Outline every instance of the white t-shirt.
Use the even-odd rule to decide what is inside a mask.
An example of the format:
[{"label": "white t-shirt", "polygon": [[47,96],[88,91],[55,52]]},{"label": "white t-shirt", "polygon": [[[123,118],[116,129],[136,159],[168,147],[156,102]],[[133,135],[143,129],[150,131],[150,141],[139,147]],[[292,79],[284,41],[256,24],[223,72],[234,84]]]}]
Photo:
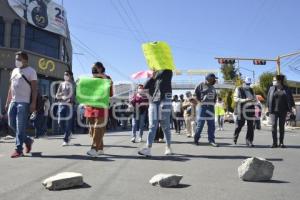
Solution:
[{"label": "white t-shirt", "polygon": [[173,112],[177,112],[177,113],[181,112],[181,102],[177,101],[179,102],[172,102],[173,110]]},{"label": "white t-shirt", "polygon": [[23,68],[16,68],[12,71],[11,78],[11,86],[12,102],[17,102],[30,103],[31,93],[31,88],[30,86],[25,80],[22,76],[22,73],[30,82],[36,80],[37,80],[37,74],[35,70],[31,67],[27,67]]}]

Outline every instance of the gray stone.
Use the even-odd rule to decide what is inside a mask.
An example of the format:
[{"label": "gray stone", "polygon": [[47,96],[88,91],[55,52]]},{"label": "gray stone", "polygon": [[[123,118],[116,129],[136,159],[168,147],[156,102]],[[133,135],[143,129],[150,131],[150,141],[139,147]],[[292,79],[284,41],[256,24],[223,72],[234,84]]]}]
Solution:
[{"label": "gray stone", "polygon": [[244,160],[242,164],[238,169],[239,178],[242,180],[247,181],[267,181],[271,180],[272,176],[273,176],[274,166],[272,163],[262,158],[253,157],[245,160]]},{"label": "gray stone", "polygon": [[84,183],[82,174],[73,172],[64,172],[48,178],[43,181],[42,183],[45,187],[46,189],[53,190],[58,190],[70,188],[77,186],[82,186]]},{"label": "gray stone", "polygon": [[168,187],[173,187],[179,185],[179,183],[183,177],[182,175],[174,174],[165,174],[161,173],[152,177],[149,182],[151,184],[154,186]]}]

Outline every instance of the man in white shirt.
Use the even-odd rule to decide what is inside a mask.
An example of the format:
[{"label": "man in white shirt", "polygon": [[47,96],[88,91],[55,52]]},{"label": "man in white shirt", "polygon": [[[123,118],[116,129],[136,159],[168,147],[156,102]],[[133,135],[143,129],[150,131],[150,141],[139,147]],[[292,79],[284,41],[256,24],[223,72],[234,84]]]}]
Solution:
[{"label": "man in white shirt", "polygon": [[37,87],[37,73],[32,67],[28,66],[28,57],[27,53],[21,51],[16,53],[16,58],[15,62],[16,68],[12,72],[10,80],[10,85],[9,89],[5,108],[8,110],[8,117],[9,125],[16,134],[16,147],[15,151],[11,156],[11,158],[17,158],[23,156],[23,143],[25,143],[25,152],[30,153],[32,146],[33,140],[25,134],[28,121],[29,112],[31,113],[36,111]]}]

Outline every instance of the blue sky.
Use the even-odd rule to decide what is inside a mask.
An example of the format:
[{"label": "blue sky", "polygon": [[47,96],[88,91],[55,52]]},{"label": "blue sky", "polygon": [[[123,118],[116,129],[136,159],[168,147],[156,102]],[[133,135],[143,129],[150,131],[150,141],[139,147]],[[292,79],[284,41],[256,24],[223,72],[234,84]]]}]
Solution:
[{"label": "blue sky", "polygon": [[[89,74],[92,63],[98,60],[104,63],[108,74],[112,76],[114,81],[130,81],[130,75],[137,71],[146,70],[147,66],[141,48],[142,42],[161,40],[170,44],[177,69],[218,69],[220,66],[214,58],[216,56],[232,56],[251,57],[274,58],[279,55],[300,50],[299,41],[300,36],[299,15],[300,1],[294,0],[169,0],[64,0],[64,5],[67,12],[68,21],[72,36],[74,54],[73,59],[73,67],[75,75]],[[256,71],[256,77],[264,71],[274,71],[276,64],[270,61],[264,66],[254,66],[250,61],[240,63],[241,67]],[[300,57],[283,60],[282,72],[287,75],[288,79],[297,80],[300,76],[289,68],[287,64],[298,65],[300,61]],[[178,80],[194,79],[203,81],[203,77],[178,76]],[[242,74],[252,76],[252,72],[241,69]]]}]

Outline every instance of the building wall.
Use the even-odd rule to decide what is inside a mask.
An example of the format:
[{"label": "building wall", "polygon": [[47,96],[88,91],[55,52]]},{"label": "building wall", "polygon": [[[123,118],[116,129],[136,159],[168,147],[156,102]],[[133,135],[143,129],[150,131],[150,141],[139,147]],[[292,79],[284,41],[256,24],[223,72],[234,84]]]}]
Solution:
[{"label": "building wall", "polygon": [[[2,109],[5,105],[7,93],[9,85],[9,80],[10,74],[13,69],[15,65],[15,53],[20,50],[24,50],[28,53],[29,57],[29,65],[33,67],[37,71],[39,80],[39,86],[41,87],[43,94],[50,95],[50,85],[53,81],[62,80],[63,76],[65,70],[72,70],[71,64],[72,58],[72,47],[70,37],[69,30],[67,30],[67,38],[59,35],[59,54],[58,58],[53,58],[42,54],[38,52],[34,52],[24,49],[25,45],[25,40],[26,26],[30,26],[26,21],[19,17],[9,5],[7,0],[0,0],[0,17],[2,17],[5,24],[4,46],[0,46],[0,88],[1,86],[0,95],[0,105]],[[12,39],[11,35],[12,25],[16,19],[20,22],[20,34],[18,44],[18,48],[12,48]],[[68,61],[63,58],[63,53],[62,48],[65,47],[65,51],[68,55]],[[38,30],[47,32],[41,29]]]}]

